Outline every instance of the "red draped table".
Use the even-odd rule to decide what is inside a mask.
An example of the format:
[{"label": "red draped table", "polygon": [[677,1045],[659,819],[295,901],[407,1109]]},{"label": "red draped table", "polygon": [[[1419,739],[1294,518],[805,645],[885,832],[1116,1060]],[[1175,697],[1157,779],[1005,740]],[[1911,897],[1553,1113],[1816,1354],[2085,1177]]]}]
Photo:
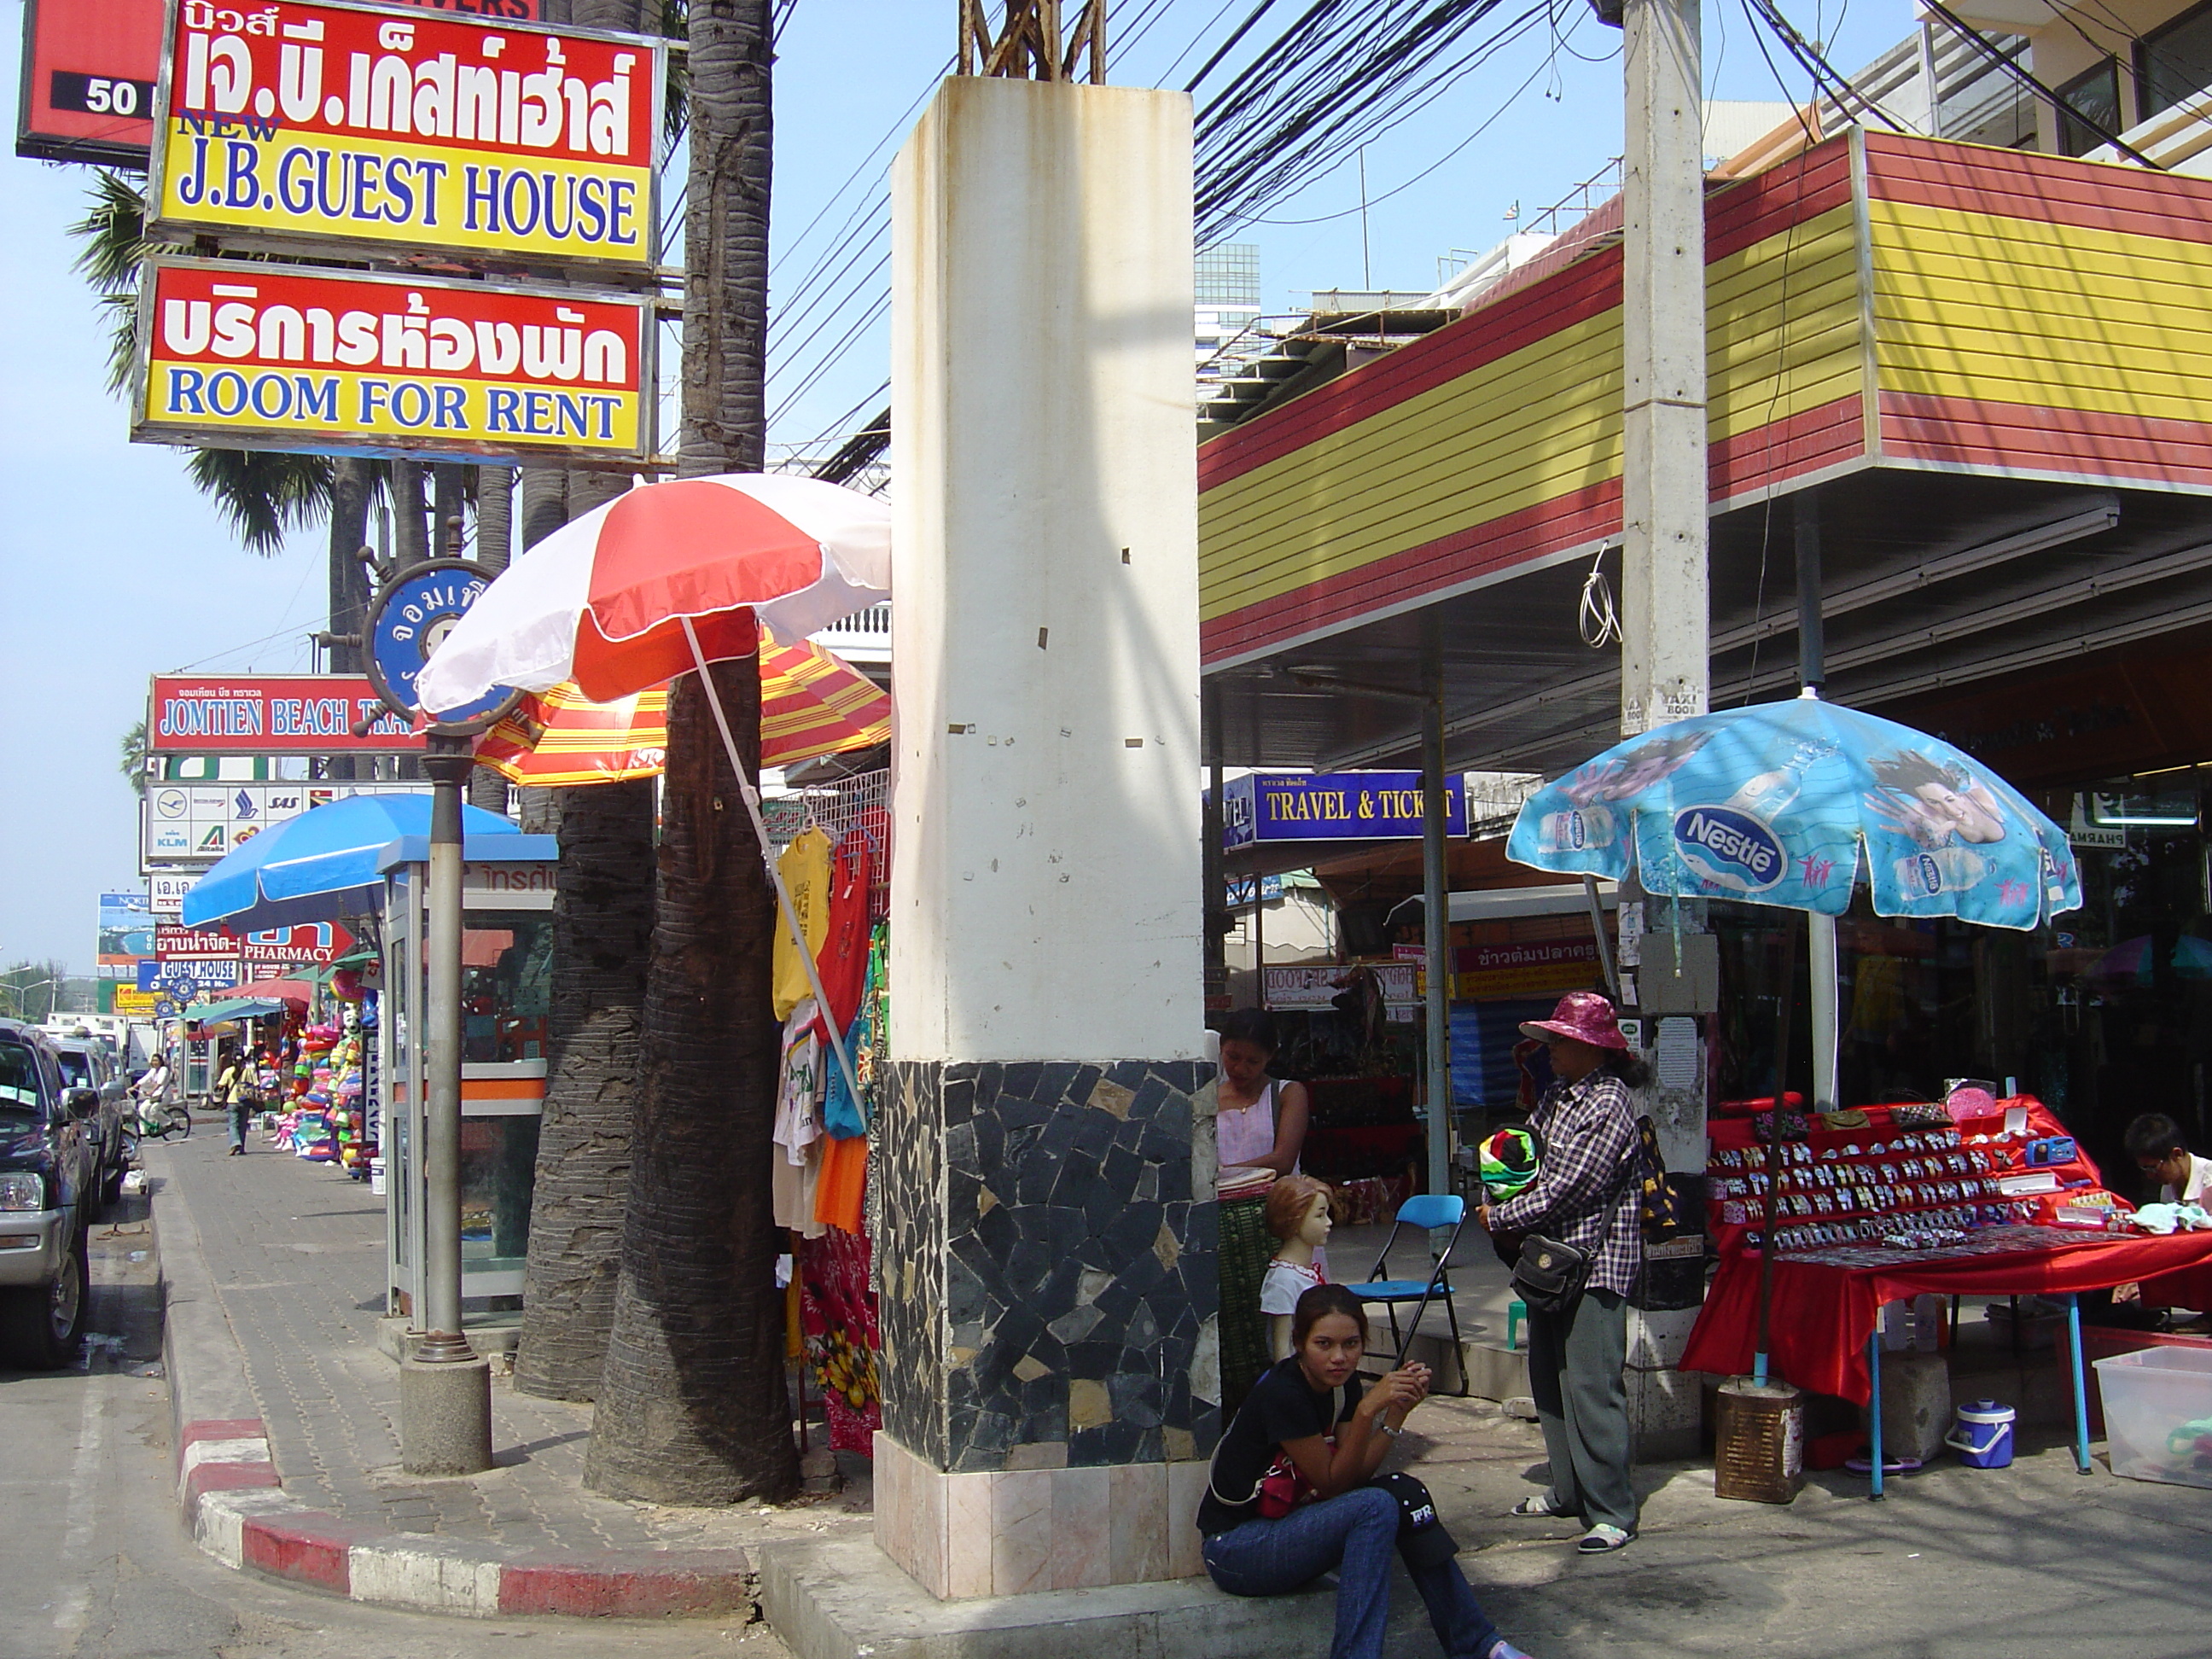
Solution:
[{"label": "red draped table", "polygon": [[[1869,1356],[1881,1304],[1926,1293],[1961,1296],[2047,1295],[2068,1300],[2075,1413],[2077,1467],[2087,1470],[2087,1414],[2075,1296],[2131,1282],[2164,1281],[2145,1291],[2147,1298],[2212,1283],[2212,1233],[2179,1233],[2167,1237],[2112,1235],[2047,1225],[2021,1225],[1981,1229],[1960,1246],[1908,1252],[1876,1245],[1840,1246],[1784,1254],[1774,1264],[1770,1334],[1769,1371],[1805,1389],[1867,1405],[1875,1394]],[[1732,1247],[1724,1255],[1678,1369],[1731,1376],[1752,1370],[1757,1335],[1759,1257]],[[1874,1408],[1875,1492],[1880,1492],[1879,1401]]]}]

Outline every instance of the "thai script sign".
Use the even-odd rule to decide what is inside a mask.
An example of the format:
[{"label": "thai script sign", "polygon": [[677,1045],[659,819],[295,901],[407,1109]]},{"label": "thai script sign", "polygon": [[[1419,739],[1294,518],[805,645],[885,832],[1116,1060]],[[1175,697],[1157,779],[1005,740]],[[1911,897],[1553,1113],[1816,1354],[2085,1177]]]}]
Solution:
[{"label": "thai script sign", "polygon": [[1589,938],[1509,945],[1462,947],[1456,952],[1454,997],[1463,1000],[1507,1000],[1541,996],[1594,987],[1602,975],[1595,941]]},{"label": "thai script sign", "polygon": [[[1229,848],[1271,842],[1419,839],[1422,832],[1423,799],[1420,774],[1411,770],[1304,774],[1255,773],[1224,786],[1224,843]],[[1452,774],[1446,780],[1447,835],[1462,837],[1467,834],[1467,805],[1462,778]]]},{"label": "thai script sign", "polygon": [[237,960],[241,957],[240,939],[220,928],[194,928],[162,924],[155,930],[154,954],[159,961],[209,958]]},{"label": "thai script sign", "polygon": [[629,467],[653,451],[649,303],[623,296],[321,272],[235,261],[155,261],[142,289],[135,441],[387,454],[430,451],[501,457],[556,455]]},{"label": "thai script sign", "polygon": [[1411,962],[1395,962],[1364,964],[1266,967],[1263,973],[1262,998],[1264,1006],[1275,1009],[1329,1010],[1356,966],[1370,966],[1380,980],[1387,1006],[1408,1007],[1420,1001],[1418,966]]},{"label": "thai script sign", "polygon": [[[148,726],[148,750],[155,754],[420,753],[423,742],[410,723],[386,711],[363,675],[218,677],[158,676],[152,678]],[[356,721],[376,716],[363,737],[352,735]]]},{"label": "thai script sign", "polygon": [[[18,155],[58,161],[145,167],[151,142],[164,29],[165,0],[25,0],[24,64],[16,148]],[[542,15],[540,0],[391,0],[391,3],[474,15],[497,21],[533,21]]]},{"label": "thai script sign", "polygon": [[148,872],[148,892],[151,909],[156,916],[180,916],[184,895],[198,878],[198,871],[157,871]]},{"label": "thai script sign", "polygon": [[659,256],[655,184],[664,52],[650,40],[427,13],[419,16],[332,3],[215,4],[210,0],[179,0],[171,16],[149,183],[152,232],[248,231],[261,241],[318,246],[336,240],[566,264],[582,262],[649,271]]}]

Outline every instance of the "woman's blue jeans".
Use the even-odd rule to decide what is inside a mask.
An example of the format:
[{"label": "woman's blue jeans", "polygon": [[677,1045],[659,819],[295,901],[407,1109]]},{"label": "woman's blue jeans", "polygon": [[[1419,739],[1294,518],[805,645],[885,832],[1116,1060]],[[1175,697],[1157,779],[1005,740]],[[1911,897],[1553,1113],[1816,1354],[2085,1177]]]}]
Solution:
[{"label": "woman's blue jeans", "polygon": [[[1380,1659],[1389,1612],[1390,1569],[1400,1520],[1399,1504],[1388,1492],[1363,1486],[1330,1499],[1301,1506],[1278,1520],[1255,1520],[1205,1539],[1202,1557],[1216,1585],[1233,1595],[1267,1596],[1295,1591],[1332,1568],[1340,1573],[1331,1659]],[[1454,1560],[1409,1571],[1448,1659],[1485,1659],[1499,1637]]]}]

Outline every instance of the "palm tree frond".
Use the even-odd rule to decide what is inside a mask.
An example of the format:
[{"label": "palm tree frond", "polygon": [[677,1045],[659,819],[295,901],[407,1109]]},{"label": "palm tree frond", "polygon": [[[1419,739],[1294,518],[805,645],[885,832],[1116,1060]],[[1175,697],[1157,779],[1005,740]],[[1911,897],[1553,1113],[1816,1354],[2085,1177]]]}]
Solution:
[{"label": "palm tree frond", "polygon": [[68,228],[68,234],[85,243],[72,266],[100,294],[136,293],[142,264],[149,248],[143,234],[146,204],[141,191],[122,174],[104,169],[94,175],[86,216]]},{"label": "palm tree frond", "polygon": [[275,452],[204,449],[193,452],[187,470],[196,487],[213,499],[247,550],[266,557],[279,552],[289,532],[323,516],[331,500],[332,464],[327,457]]}]

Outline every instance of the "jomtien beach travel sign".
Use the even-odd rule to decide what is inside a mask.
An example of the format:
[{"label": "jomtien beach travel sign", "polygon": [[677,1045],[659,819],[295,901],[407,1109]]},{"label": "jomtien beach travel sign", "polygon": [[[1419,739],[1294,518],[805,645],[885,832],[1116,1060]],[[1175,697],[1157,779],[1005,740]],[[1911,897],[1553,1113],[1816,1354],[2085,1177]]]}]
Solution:
[{"label": "jomtien beach travel sign", "polygon": [[318,270],[251,262],[155,259],[141,287],[134,441],[382,455],[434,452],[465,455],[543,456],[628,469],[651,457],[654,441],[650,300],[611,293]]},{"label": "jomtien beach travel sign", "polygon": [[296,3],[236,6],[178,0],[171,9],[150,161],[149,234],[160,240],[234,233],[255,246],[328,253],[335,245],[367,245],[392,258],[431,255],[650,275],[659,257],[655,149],[659,131],[665,48],[649,39],[487,20],[459,14]]}]

